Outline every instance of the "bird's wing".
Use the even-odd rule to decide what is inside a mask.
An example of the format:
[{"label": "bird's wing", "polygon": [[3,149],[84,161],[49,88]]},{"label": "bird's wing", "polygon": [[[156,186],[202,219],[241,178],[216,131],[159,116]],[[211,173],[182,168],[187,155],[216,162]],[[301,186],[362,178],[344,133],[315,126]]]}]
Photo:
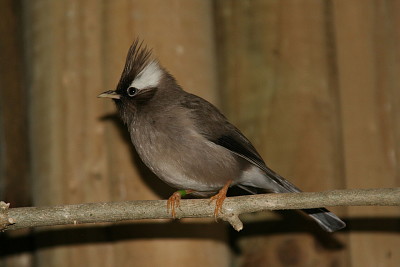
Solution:
[{"label": "bird's wing", "polygon": [[[301,192],[298,188],[266,166],[266,165],[254,147],[246,137],[234,126],[227,121],[227,120],[216,108],[206,101],[193,95],[189,95],[186,100],[182,102],[182,106],[188,109],[194,118],[194,121],[198,131],[208,140],[227,149],[233,153],[241,157],[265,172],[266,179],[270,179],[288,192]],[[310,215],[322,228],[329,232],[335,231],[345,227],[346,224],[335,215],[324,208],[317,208],[315,209],[307,209],[303,211]],[[244,185],[237,185],[254,194],[254,191],[250,190]]]},{"label": "bird's wing", "polygon": [[255,165],[266,173],[266,175],[289,192],[300,192],[300,190],[294,185],[268,167],[266,165],[253,146],[239,131],[237,134],[231,135],[223,135],[219,137],[215,143],[224,147],[228,149],[233,153],[245,159],[251,163]]},{"label": "bird's wing", "polygon": [[249,140],[234,126],[228,122],[224,115],[221,114],[217,108],[205,100],[194,95],[189,94],[181,101],[181,105],[185,108],[189,109],[198,130],[206,139],[229,150],[233,153],[243,158],[252,164],[264,171],[266,175],[289,192],[300,192],[298,188],[266,166],[263,160]]}]

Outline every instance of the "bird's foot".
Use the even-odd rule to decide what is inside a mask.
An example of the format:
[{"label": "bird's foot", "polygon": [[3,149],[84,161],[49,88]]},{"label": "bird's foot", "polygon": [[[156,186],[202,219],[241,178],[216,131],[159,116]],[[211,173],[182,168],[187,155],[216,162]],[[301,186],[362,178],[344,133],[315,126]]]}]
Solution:
[{"label": "bird's foot", "polygon": [[176,218],[176,208],[179,208],[180,204],[181,197],[182,197],[195,191],[193,190],[178,190],[171,195],[167,202],[167,210],[168,214],[171,210],[171,214],[174,219]]},{"label": "bird's foot", "polygon": [[214,200],[216,200],[216,206],[214,212],[214,217],[216,221],[218,217],[218,215],[221,211],[222,214],[222,209],[223,203],[226,198],[226,195],[229,188],[232,182],[232,180],[229,180],[219,192],[215,195],[210,198],[210,203]]}]

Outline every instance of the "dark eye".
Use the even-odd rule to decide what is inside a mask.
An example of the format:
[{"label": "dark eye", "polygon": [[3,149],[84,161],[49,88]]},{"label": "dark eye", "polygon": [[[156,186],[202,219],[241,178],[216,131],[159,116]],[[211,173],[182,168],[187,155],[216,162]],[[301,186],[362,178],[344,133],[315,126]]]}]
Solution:
[{"label": "dark eye", "polygon": [[135,87],[129,87],[127,90],[127,94],[131,97],[135,96],[135,95],[138,91],[139,90]]}]

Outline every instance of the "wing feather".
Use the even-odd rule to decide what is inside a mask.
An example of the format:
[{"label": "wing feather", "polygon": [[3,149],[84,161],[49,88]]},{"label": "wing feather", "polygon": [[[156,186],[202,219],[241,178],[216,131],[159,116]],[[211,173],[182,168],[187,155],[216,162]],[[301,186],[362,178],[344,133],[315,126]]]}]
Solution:
[{"label": "wing feather", "polygon": [[191,94],[187,94],[181,103],[182,106],[190,110],[196,126],[201,134],[208,140],[229,150],[233,153],[259,168],[265,172],[266,176],[270,178],[289,192],[301,192],[298,188],[266,166],[264,161],[251,143],[236,127],[229,123],[225,116],[220,113],[215,107],[205,100],[197,96]]}]

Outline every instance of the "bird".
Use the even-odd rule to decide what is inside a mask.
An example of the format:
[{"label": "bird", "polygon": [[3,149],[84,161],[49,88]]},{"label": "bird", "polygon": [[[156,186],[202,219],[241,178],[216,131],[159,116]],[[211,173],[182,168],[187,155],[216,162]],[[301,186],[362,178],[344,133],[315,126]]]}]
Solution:
[{"label": "bird", "polygon": [[[160,64],[159,60],[152,55],[152,51],[137,38],[131,45],[127,54],[126,62],[116,89],[103,92],[97,97],[104,98],[110,98],[115,102],[117,110],[123,122],[127,127],[133,144],[142,161],[153,173],[170,186],[179,190],[172,194],[167,203],[167,209],[174,218],[182,196],[190,194],[199,197],[211,197],[210,201],[216,201],[214,216],[222,212],[222,208],[228,189],[234,185],[255,194],[257,189],[267,193],[293,193],[302,192],[297,187],[268,167],[253,145],[214,105],[202,98],[183,90],[174,77]],[[317,222],[324,231],[331,232],[336,231],[345,227],[345,223],[334,214],[324,208],[302,210]]]}]

